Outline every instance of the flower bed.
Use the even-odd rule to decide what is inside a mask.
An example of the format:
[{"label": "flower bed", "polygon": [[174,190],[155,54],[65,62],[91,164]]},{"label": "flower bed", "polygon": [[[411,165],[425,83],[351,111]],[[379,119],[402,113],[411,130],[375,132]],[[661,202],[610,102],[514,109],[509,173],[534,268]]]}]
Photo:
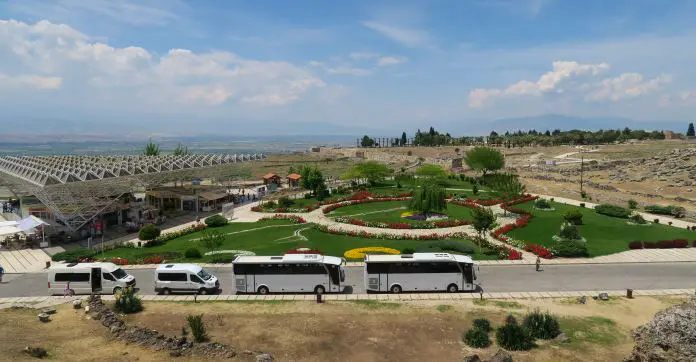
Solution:
[{"label": "flower bed", "polygon": [[346,200],[331,204],[323,209],[323,213],[327,214],[339,208],[354,205],[366,203],[376,202],[395,201],[405,201],[410,199],[410,197],[384,197],[380,198],[368,198],[356,200]]},{"label": "flower bed", "polygon": [[301,217],[296,215],[280,214],[276,214],[274,215],[261,218],[260,221],[267,220],[291,220],[293,223],[298,224],[302,224],[307,223],[305,219]]},{"label": "flower bed", "polygon": [[532,253],[542,258],[547,259],[552,259],[553,255],[551,251],[540,245],[534,244],[529,243],[524,246],[524,250]]},{"label": "flower bed", "polygon": [[[676,239],[674,240],[662,240],[654,242],[642,241],[634,241],[628,244],[630,249],[644,249],[642,248],[651,249],[658,248],[662,249],[679,248],[689,248],[689,241],[682,239]],[[696,241],[694,241],[694,247],[696,247]]]},{"label": "flower bed", "polygon": [[317,249],[300,248],[298,249],[294,249],[286,251],[285,254],[317,254],[321,255],[324,253]]},{"label": "flower bed", "polygon": [[284,208],[282,207],[278,208],[266,209],[259,206],[253,206],[250,210],[254,212],[269,213],[304,213],[313,211],[322,206],[318,203],[314,205],[309,205],[302,208]]},{"label": "flower bed", "polygon": [[347,259],[364,259],[365,255],[371,253],[376,253],[397,255],[400,254],[400,251],[395,249],[383,247],[364,247],[362,248],[358,248],[349,250],[344,253],[344,257]]},{"label": "flower bed", "polygon": [[450,220],[428,221],[409,223],[397,223],[374,221],[366,221],[343,216],[335,217],[334,221],[341,223],[349,224],[359,226],[394,229],[429,229],[453,227],[471,224],[471,221],[467,220]]},{"label": "flower bed", "polygon": [[234,254],[240,256],[253,256],[257,255],[254,252],[245,250],[238,250],[233,249],[229,250],[222,250],[206,252],[204,255],[208,256],[212,255],[227,254]]},{"label": "flower bed", "polygon": [[315,229],[330,234],[365,238],[374,239],[397,240],[434,240],[454,238],[469,238],[468,234],[462,232],[449,234],[442,234],[434,233],[417,235],[419,234],[400,234],[378,233],[373,233],[365,231],[348,231],[338,228],[333,228],[322,225],[314,224]]}]

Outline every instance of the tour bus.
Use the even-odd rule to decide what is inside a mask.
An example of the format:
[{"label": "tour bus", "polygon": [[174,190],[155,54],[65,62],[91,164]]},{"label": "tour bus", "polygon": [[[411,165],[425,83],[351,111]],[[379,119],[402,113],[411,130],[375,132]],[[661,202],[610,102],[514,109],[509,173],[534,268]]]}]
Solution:
[{"label": "tour bus", "polygon": [[342,265],[345,264],[345,260],[341,258],[316,254],[288,254],[281,256],[237,256],[233,261],[233,272],[235,276],[236,289],[237,293],[254,293],[263,294],[285,292],[313,292],[317,294],[322,294],[326,292],[342,292],[345,279],[345,271]]},{"label": "tour bus", "polygon": [[53,295],[58,294],[64,294],[70,291],[76,294],[107,294],[116,293],[123,288],[128,286],[135,287],[136,283],[134,276],[130,275],[120,267],[112,263],[70,263],[52,266],[48,271],[48,286],[49,294]]},{"label": "tour bus", "polygon": [[218,279],[213,275],[199,266],[194,264],[163,264],[156,268],[154,278],[155,292],[159,294],[169,294],[172,292],[185,292],[203,294],[211,294],[218,293],[220,289],[220,284]]},{"label": "tour bus", "polygon": [[449,292],[468,291],[473,291],[477,288],[474,283],[476,277],[473,260],[468,256],[445,253],[415,253],[413,254],[391,255],[366,255],[364,267],[364,283],[367,292],[385,292],[400,293],[404,291],[445,291]]}]

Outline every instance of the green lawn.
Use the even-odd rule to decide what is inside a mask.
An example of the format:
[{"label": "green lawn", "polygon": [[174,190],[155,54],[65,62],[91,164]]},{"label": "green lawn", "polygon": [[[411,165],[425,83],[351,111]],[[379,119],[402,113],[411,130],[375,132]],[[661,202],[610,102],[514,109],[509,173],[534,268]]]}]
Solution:
[{"label": "green lawn", "polygon": [[[401,218],[401,213],[406,212],[409,201],[386,201],[382,202],[374,202],[354,205],[338,208],[327,216],[350,216],[356,219],[367,221],[398,222],[403,222],[408,223],[417,222],[412,220]],[[444,213],[448,215],[450,219],[471,220],[470,208],[452,204],[448,204]]]},{"label": "green lawn", "polygon": [[[258,255],[280,255],[290,249],[303,248],[320,249],[324,254],[342,257],[347,250],[361,247],[378,246],[393,248],[399,250],[406,248],[416,249],[435,242],[430,241],[366,239],[325,233],[315,229],[307,224],[295,225],[283,220],[274,220],[255,223],[233,223],[229,225],[215,230],[225,233],[254,229],[262,227],[266,228],[231,235],[227,235],[225,242],[220,250],[245,250],[252,251]],[[183,254],[187,248],[196,247],[203,253],[207,251],[192,239],[200,238],[201,233],[194,233],[169,241],[165,245],[149,248],[121,248],[105,252],[103,257],[108,258],[118,257],[134,260],[150,255],[167,252],[178,252]],[[446,242],[474,251],[467,254],[478,260],[487,259],[495,259],[496,255],[488,255],[478,253],[479,249],[469,240],[447,240]],[[196,259],[187,261],[208,262],[212,260],[212,256],[204,256],[203,259]],[[294,231],[300,230],[301,237],[293,236]],[[233,254],[226,254],[225,259],[232,260]],[[177,261],[186,261],[182,258]],[[489,250],[483,249],[484,253]]]},{"label": "green lawn", "polygon": [[514,206],[529,211],[534,215],[527,227],[515,229],[507,234],[515,239],[549,247],[555,245],[552,236],[557,234],[563,221],[563,214],[569,210],[580,210],[583,215],[583,225],[579,225],[580,235],[586,239],[588,251],[591,257],[611,254],[628,250],[628,244],[633,241],[656,241],[668,239],[683,239],[692,240],[696,238],[696,233],[687,230],[666,225],[649,222],[650,226],[638,225],[628,225],[626,219],[620,219],[598,214],[592,209],[585,208],[553,202],[551,204],[555,211],[539,211],[534,209],[533,202],[529,202]]}]

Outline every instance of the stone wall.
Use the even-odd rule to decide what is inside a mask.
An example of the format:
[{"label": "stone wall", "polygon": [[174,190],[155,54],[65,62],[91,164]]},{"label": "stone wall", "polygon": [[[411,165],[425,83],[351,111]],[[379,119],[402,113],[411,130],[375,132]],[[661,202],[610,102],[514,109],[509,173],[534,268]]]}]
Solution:
[{"label": "stone wall", "polygon": [[[190,356],[205,358],[232,358],[238,355],[237,351],[232,347],[222,344],[213,342],[199,343],[194,343],[183,337],[168,337],[155,330],[133,326],[129,326],[114,312],[103,303],[100,296],[93,295],[88,300],[90,318],[99,322],[110,331],[114,339],[151,349],[157,351],[169,352],[171,357]],[[242,355],[251,356],[255,354],[257,361],[273,361],[271,355],[260,352],[243,351]]]}]

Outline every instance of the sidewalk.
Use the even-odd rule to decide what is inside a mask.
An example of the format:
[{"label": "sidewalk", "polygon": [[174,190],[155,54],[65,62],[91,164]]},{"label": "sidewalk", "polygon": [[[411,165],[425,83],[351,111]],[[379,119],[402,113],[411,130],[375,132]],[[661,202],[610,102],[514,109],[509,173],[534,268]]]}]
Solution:
[{"label": "sidewalk", "polygon": [[[611,297],[626,297],[626,290],[598,291],[569,291],[547,292],[524,292],[458,293],[374,294],[323,294],[323,299],[327,301],[344,301],[367,300],[394,301],[430,300],[444,300],[451,301],[458,300],[491,299],[526,299],[596,297],[601,293],[606,293]],[[164,302],[197,302],[244,301],[316,301],[316,294],[278,294],[268,295],[242,294],[235,295],[140,295],[143,301]],[[37,297],[0,298],[0,310],[20,306],[39,309],[72,302],[77,299],[86,300],[88,296],[67,297],[57,296]],[[665,289],[661,290],[633,290],[634,297],[647,296],[683,296],[696,294],[694,289]],[[114,300],[114,295],[103,295],[101,299],[105,301]]]}]

